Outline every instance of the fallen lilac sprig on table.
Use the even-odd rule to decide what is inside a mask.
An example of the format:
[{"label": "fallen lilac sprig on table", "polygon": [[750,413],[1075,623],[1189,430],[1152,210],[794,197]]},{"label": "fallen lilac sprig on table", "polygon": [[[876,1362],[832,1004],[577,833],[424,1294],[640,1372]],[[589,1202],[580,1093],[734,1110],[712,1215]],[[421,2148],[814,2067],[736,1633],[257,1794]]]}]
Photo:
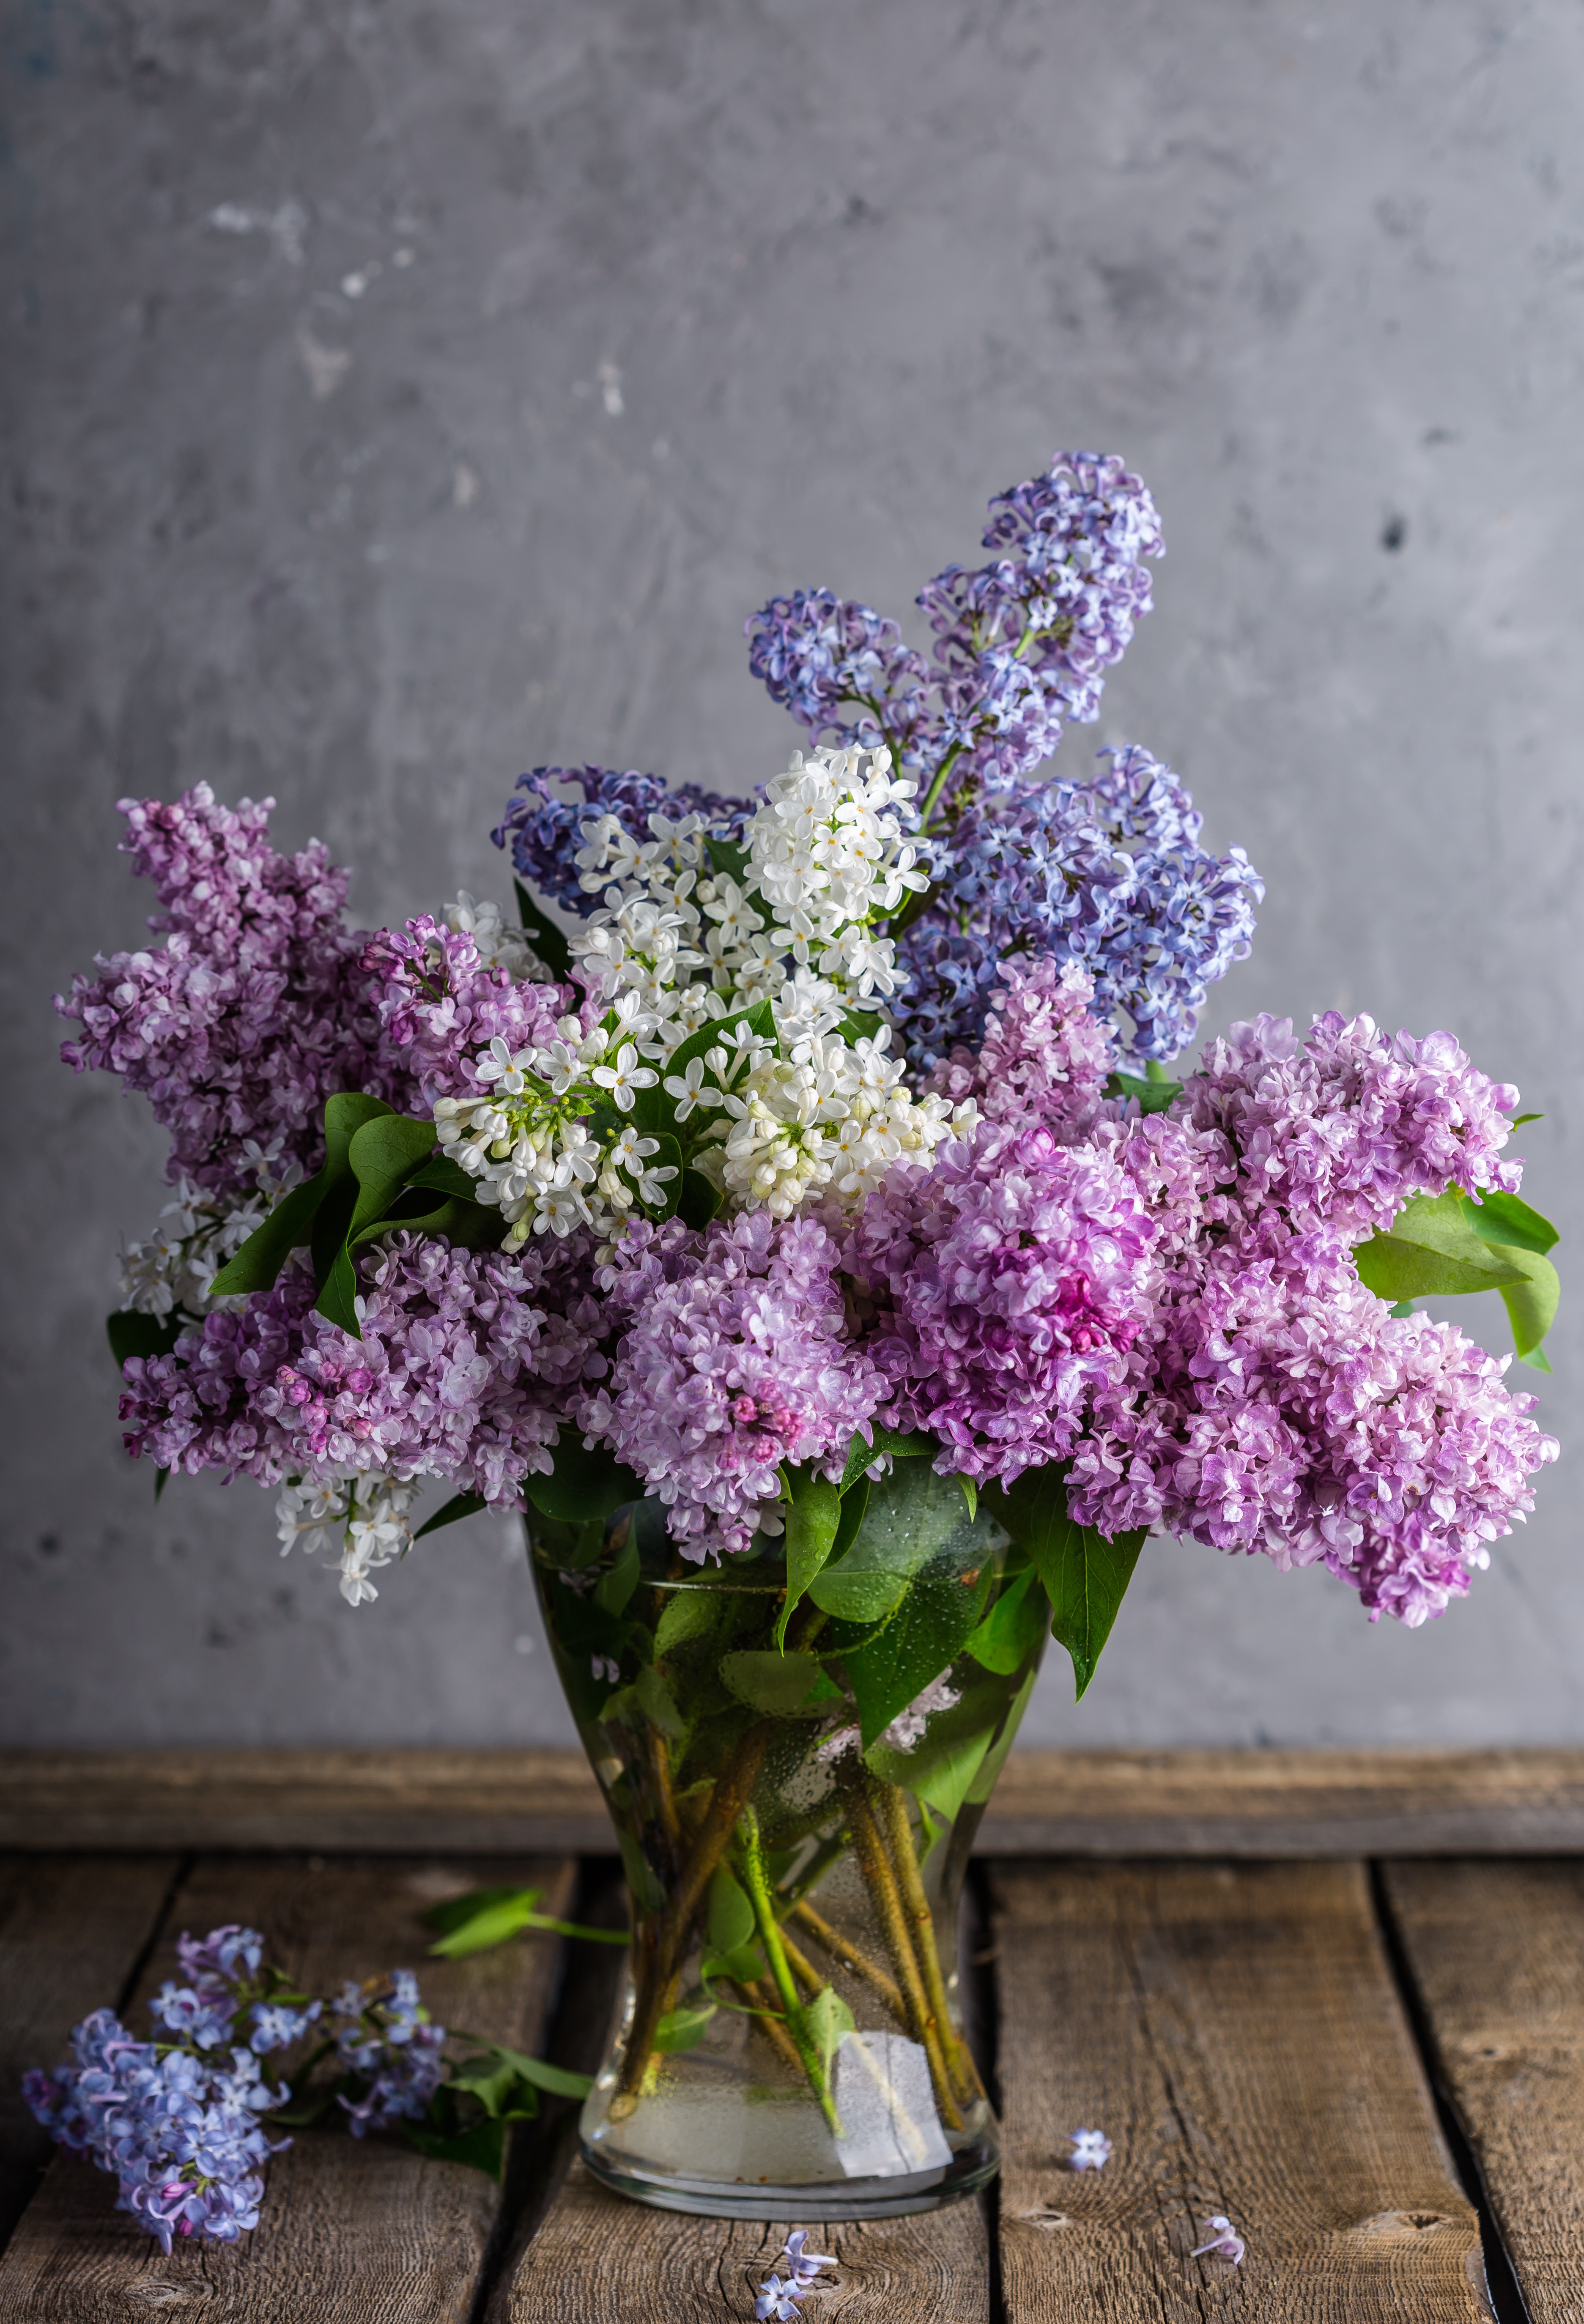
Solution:
[{"label": "fallen lilac sprig on table", "polygon": [[[399,2127],[428,2155],[473,2163],[501,2176],[507,2125],[535,2112],[538,2088],[581,2095],[589,2080],[466,2036],[455,2036],[483,2053],[456,2063],[446,2058],[447,2028],[431,2023],[410,1970],[347,1984],[337,1997],[309,1997],[265,1960],[260,1932],[227,1923],[198,1942],[184,1932],[176,1945],[180,1981],[168,1979],[150,2005],[154,2038],[139,2042],[108,2007],[93,2013],[72,2031],[73,2062],[26,2072],[21,2087],[32,2112],[56,2142],[117,2178],[118,2202],[169,2254],[176,2236],[230,2242],[258,2225],[268,2158],[292,2142],[265,2133],[342,2110],[354,2136]],[[291,2083],[263,2062],[317,2032],[322,2020],[331,2027],[293,2067]],[[313,2084],[316,2065],[333,2058],[335,2079]]]},{"label": "fallen lilac sprig on table", "polygon": [[[817,2279],[820,2269],[838,2264],[833,2256],[806,2251],[808,2231],[800,2228],[790,2231],[770,2276],[759,2285],[754,2311],[760,2324],[774,2319],[774,2324],[787,2324],[799,2314],[800,2303],[811,2289],[818,2289]],[[777,2271],[784,2261],[787,2271],[784,2279]]]},{"label": "fallen lilac sprig on table", "polygon": [[1109,2159],[1112,2151],[1111,2141],[1099,2129],[1080,2128],[1069,2135],[1073,2149],[1069,2166],[1075,2173],[1101,2168]]},{"label": "fallen lilac sprig on table", "polygon": [[1213,2253],[1224,2258],[1233,2266],[1241,2264],[1246,2253],[1246,2240],[1234,2230],[1229,2218],[1225,2215],[1216,2214],[1205,2220],[1205,2226],[1215,2231],[1211,2239],[1190,2253],[1189,2256],[1199,2256]]}]

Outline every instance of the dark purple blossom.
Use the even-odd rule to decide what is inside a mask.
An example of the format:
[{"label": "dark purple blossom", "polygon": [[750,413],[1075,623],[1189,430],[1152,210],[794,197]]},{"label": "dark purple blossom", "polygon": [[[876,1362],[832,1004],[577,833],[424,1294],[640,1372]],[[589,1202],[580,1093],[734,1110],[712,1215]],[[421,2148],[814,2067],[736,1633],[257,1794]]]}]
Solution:
[{"label": "dark purple blossom", "polygon": [[[701,816],[713,836],[733,842],[739,840],[753,803],[713,794],[690,782],[670,788],[659,777],[632,770],[622,771],[587,765],[539,767],[520,778],[503,819],[492,835],[497,846],[509,850],[519,875],[563,908],[585,917],[597,907],[600,898],[583,890],[576,857],[584,824],[610,814],[640,844],[650,837],[649,817],[657,813],[676,820],[692,812]],[[576,787],[577,797],[563,798],[552,786]]]}]

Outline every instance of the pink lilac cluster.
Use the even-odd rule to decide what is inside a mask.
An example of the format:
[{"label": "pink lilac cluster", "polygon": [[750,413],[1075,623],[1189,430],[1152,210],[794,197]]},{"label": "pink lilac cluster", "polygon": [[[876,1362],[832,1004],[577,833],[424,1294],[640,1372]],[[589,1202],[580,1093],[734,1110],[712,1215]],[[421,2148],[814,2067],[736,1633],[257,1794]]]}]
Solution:
[{"label": "pink lilac cluster", "polygon": [[982,1121],[971,1139],[946,1147],[928,1174],[891,1182],[871,1196],[846,1240],[843,1262],[875,1310],[869,1346],[889,1390],[880,1417],[896,1429],[933,1428],[944,1444],[938,1468],[1008,1483],[1027,1468],[1068,1458],[1100,1391],[1121,1386],[1128,1350],[1146,1324],[1154,1229],[1136,1189],[1114,1159],[1091,1147],[1064,1145],[1039,1120]]},{"label": "pink lilac cluster", "polygon": [[382,929],[369,938],[362,960],[386,1051],[410,1073],[428,1107],[440,1098],[476,1094],[482,1086],[474,1069],[474,1058],[499,1036],[515,1051],[554,1040],[559,1018],[578,1013],[585,998],[572,988],[548,982],[515,982],[503,967],[484,964],[472,933],[456,932],[428,916],[419,916],[399,930]]},{"label": "pink lilac cluster", "polygon": [[869,1425],[884,1385],[868,1354],[847,1333],[835,1242],[818,1222],[807,1219],[778,1223],[761,1211],[713,1224],[700,1235],[675,1220],[659,1228],[635,1224],[599,1278],[612,1318],[626,1327],[608,1383],[584,1405],[581,1425],[642,1475],[649,1491],[668,1507],[669,1530],[688,1559],[745,1550],[780,1496],[780,1464],[810,1464],[838,1477],[853,1433]]},{"label": "pink lilac cluster", "polygon": [[992,996],[982,1042],[977,1052],[958,1044],[927,1077],[924,1086],[956,1104],[972,1096],[982,1115],[998,1122],[1042,1122],[1066,1144],[1088,1136],[1101,1114],[1105,1084],[1116,1063],[1111,1032],[1092,1014],[1093,982],[1082,964],[1046,954],[1003,962],[997,970],[1001,990]]},{"label": "pink lilac cluster", "polygon": [[1367,1015],[1348,1020],[1333,1010],[1319,1018],[1300,1043],[1289,1021],[1262,1015],[1211,1045],[1184,1093],[1195,1124],[1222,1132],[1239,1157],[1240,1206],[1250,1223],[1275,1215],[1298,1231],[1321,1225],[1355,1240],[1386,1227],[1411,1195],[1441,1194],[1451,1184],[1472,1194],[1486,1185],[1515,1192],[1521,1166],[1498,1159],[1519,1098],[1515,1087],[1494,1083],[1470,1063],[1450,1034],[1386,1037]]},{"label": "pink lilac cluster", "polygon": [[226,809],[202,782],[172,803],[121,801],[129,831],[123,846],[138,875],[152,879],[161,907],[149,924],[166,936],[161,947],[98,957],[94,976],[78,975],[56,1009],[83,1029],[61,1052],[76,1069],[107,1068],[150,1099],[157,1120],[173,1134],[167,1175],[223,1195],[253,1191],[251,1148],[272,1145],[311,1171],[320,1159],[324,1098],[337,1089],[367,1091],[404,1110],[417,1094],[407,1074],[385,1058],[360,965],[366,937],[341,927],[347,878],[317,841],[291,857],[276,853],[266,837],[272,799]]},{"label": "pink lilac cluster", "polygon": [[1352,1247],[1415,1194],[1516,1183],[1517,1167],[1498,1159],[1515,1093],[1478,1074],[1449,1036],[1386,1038],[1368,1020],[1324,1017],[1300,1045],[1286,1024],[1263,1019],[1214,1045],[1170,1118],[1117,1120],[1102,1134],[1158,1218],[1157,1275],[1146,1329],[1130,1348],[1125,1388],[1101,1397],[1069,1472],[1073,1517],[1110,1535],[1147,1526],[1287,1565],[1322,1562],[1357,1589],[1372,1619],[1387,1611],[1413,1627],[1441,1612],[1533,1502],[1529,1480],[1558,1450],[1528,1416],[1534,1399],[1506,1389],[1505,1368],[1450,1324],[1394,1314],[1358,1281]]},{"label": "pink lilac cluster", "polygon": [[438,1475],[498,1506],[516,1506],[527,1475],[548,1471],[560,1415],[605,1368],[596,1344],[605,1323],[591,1293],[585,1244],[530,1245],[520,1257],[475,1252],[398,1231],[361,1262],[360,1342],[313,1311],[313,1279],[294,1264],[273,1291],[210,1314],[170,1353],[127,1363],[121,1411],[128,1450],[190,1474],[213,1467],[272,1484],[299,1475],[316,1480],[378,1471],[401,1480]]}]

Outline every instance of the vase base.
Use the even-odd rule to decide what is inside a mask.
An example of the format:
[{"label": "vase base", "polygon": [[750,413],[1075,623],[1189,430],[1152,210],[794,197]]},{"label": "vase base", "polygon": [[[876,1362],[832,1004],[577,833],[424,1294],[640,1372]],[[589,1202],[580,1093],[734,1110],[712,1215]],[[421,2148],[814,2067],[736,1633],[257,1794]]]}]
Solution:
[{"label": "vase base", "polygon": [[585,2138],[581,2143],[585,2165],[595,2178],[616,2192],[649,2206],[704,2217],[744,2218],[774,2222],[843,2222],[926,2212],[973,2195],[993,2179],[1000,2163],[999,2140],[992,2135],[981,2137],[954,2154],[948,2165],[907,2175],[775,2184],[762,2181],[707,2181],[655,2170],[612,2154]]}]

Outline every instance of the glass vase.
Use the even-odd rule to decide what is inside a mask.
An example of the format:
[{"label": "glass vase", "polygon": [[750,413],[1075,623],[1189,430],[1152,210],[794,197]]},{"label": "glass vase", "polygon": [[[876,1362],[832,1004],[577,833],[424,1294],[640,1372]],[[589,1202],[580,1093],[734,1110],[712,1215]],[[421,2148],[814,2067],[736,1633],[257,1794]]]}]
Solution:
[{"label": "glass vase", "polygon": [[530,1515],[530,1551],[545,1620],[567,1700],[611,1813],[629,1887],[631,1933],[626,1992],[580,2126],[584,2156],[597,2178],[630,2197],[680,2211],[810,2221],[923,2211],[974,2191],[997,2170],[999,2130],[962,2032],[957,1941],[962,1884],[973,1836],[1033,1686],[1046,1633],[1006,1536],[959,1490],[913,1461],[888,1530],[848,1548],[786,1621],[787,1560],[779,1540],[718,1565],[688,1564],[668,1537],[663,1508],[647,1499],[582,1526]]}]

